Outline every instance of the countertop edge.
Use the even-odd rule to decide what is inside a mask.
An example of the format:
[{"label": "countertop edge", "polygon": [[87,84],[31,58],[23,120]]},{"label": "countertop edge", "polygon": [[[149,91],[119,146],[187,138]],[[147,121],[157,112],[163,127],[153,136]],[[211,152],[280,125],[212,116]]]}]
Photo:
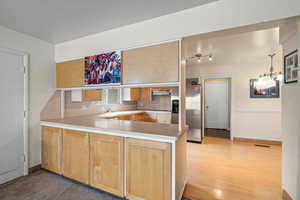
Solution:
[{"label": "countertop edge", "polygon": [[166,136],[153,134],[149,134],[140,132],[136,132],[117,130],[111,130],[95,127],[91,127],[78,125],[74,125],[62,123],[55,122],[41,121],[40,120],[40,125],[43,126],[48,126],[58,128],[68,129],[73,130],[89,132],[94,133],[109,135],[116,136],[125,137],[123,138],[129,137],[139,139],[151,140],[154,141],[171,143],[176,142],[181,136],[181,135],[177,137],[173,136]]}]

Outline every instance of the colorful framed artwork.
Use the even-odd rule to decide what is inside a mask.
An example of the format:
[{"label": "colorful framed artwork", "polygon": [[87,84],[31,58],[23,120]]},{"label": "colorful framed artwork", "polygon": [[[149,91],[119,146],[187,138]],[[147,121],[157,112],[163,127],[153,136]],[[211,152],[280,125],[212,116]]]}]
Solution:
[{"label": "colorful framed artwork", "polygon": [[295,51],[289,54],[284,57],[284,82],[287,83],[294,83],[298,81],[298,50]]},{"label": "colorful framed artwork", "polygon": [[280,81],[278,80],[271,80],[273,79],[259,81],[258,79],[251,79],[250,82],[250,98],[279,98],[280,96]]},{"label": "colorful framed artwork", "polygon": [[121,82],[122,69],[121,56],[122,55],[120,51],[113,51],[115,52],[106,53],[93,56],[91,56],[85,57],[85,85],[111,84],[117,84]]}]

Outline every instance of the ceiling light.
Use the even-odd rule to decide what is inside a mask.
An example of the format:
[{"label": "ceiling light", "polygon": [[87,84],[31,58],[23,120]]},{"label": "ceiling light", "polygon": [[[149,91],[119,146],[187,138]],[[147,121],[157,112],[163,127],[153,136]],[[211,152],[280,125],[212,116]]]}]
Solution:
[{"label": "ceiling light", "polygon": [[188,60],[192,60],[197,59],[198,63],[202,63],[201,62],[203,58],[208,58],[209,61],[212,61],[213,59],[213,55],[211,54],[204,55],[200,53],[198,53],[193,56],[188,58]]},{"label": "ceiling light", "polygon": [[282,77],[282,72],[274,72],[273,61],[273,59],[276,54],[270,54],[269,56],[271,60],[271,64],[270,68],[269,73],[265,73],[265,74],[259,76],[259,79],[264,81],[271,80],[275,80],[275,81],[277,80],[282,81],[283,75]]}]

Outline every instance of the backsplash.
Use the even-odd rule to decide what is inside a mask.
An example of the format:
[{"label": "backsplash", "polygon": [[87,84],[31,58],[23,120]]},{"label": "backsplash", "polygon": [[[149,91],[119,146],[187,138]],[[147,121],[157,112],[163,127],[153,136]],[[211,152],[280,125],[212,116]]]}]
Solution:
[{"label": "backsplash", "polygon": [[146,102],[142,101],[137,102],[137,109],[140,110],[156,110],[167,111],[171,111],[171,96],[152,96],[152,98],[151,100]]},{"label": "backsplash", "polygon": [[109,105],[99,104],[99,102],[72,102],[71,95],[71,91],[66,91],[65,94],[65,117],[70,117],[86,115],[102,113],[104,113],[107,108],[108,110],[108,108],[112,111],[119,111],[136,110],[137,108],[136,103],[132,102],[123,102],[123,104],[119,104]]}]

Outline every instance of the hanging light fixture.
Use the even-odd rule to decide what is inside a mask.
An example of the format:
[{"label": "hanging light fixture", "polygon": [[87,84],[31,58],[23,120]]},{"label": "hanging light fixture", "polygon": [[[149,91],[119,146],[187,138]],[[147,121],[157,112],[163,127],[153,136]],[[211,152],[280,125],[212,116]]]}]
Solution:
[{"label": "hanging light fixture", "polygon": [[188,58],[189,60],[196,59],[197,59],[198,62],[201,63],[203,57],[204,58],[208,58],[209,61],[212,61],[213,59],[213,55],[211,54],[204,55],[200,53],[196,54],[194,54],[196,55]]},{"label": "hanging light fixture", "polygon": [[274,72],[273,61],[273,59],[276,54],[275,53],[273,54],[267,55],[269,56],[271,60],[271,64],[269,73],[264,73],[266,74],[259,75],[259,81],[277,80],[281,81],[283,76],[282,73],[283,72]]}]

